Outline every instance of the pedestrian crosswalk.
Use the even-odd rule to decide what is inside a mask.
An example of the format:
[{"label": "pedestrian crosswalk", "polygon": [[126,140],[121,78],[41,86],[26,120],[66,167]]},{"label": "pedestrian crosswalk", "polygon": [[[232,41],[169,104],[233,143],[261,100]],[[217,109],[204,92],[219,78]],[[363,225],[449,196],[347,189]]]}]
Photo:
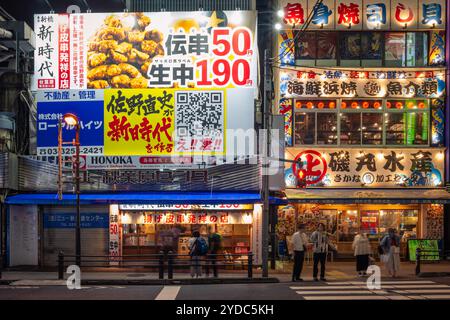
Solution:
[{"label": "pedestrian crosswalk", "polygon": [[433,281],[381,281],[381,289],[369,289],[365,281],[330,282],[312,283],[306,283],[300,286],[291,286],[290,289],[295,291],[302,298],[306,300],[404,300],[445,299],[450,299],[450,286],[445,284],[440,284]]}]

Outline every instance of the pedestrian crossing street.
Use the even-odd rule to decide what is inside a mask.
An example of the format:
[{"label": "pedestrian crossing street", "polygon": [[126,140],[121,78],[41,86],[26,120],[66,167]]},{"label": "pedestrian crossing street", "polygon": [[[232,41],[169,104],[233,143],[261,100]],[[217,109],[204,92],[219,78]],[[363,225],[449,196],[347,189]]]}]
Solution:
[{"label": "pedestrian crossing street", "polygon": [[323,282],[306,285],[296,286],[292,286],[289,288],[293,290],[305,300],[405,300],[450,299],[450,286],[445,284],[441,284],[431,281],[397,281],[381,281],[381,289],[369,289],[365,281],[328,282]]}]

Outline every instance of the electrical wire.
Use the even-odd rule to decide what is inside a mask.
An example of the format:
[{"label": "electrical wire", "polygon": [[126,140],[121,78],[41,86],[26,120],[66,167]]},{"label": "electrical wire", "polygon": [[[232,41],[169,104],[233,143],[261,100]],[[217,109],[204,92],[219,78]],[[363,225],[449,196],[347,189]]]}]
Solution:
[{"label": "electrical wire", "polygon": [[[286,56],[288,52],[295,48],[295,43],[303,32],[305,32],[305,31],[311,22],[313,17],[316,10],[316,6],[320,5],[321,4],[323,0],[317,0],[306,20],[306,23],[301,26],[300,31],[299,29],[292,40],[291,44],[287,46],[281,54],[275,56],[268,60],[273,60],[278,59],[280,62]],[[297,31],[294,28],[293,31]]]},{"label": "electrical wire", "polygon": [[308,16],[305,24],[303,24],[299,30],[292,29],[297,32],[292,41],[283,51],[282,53],[275,56],[268,60],[270,61],[281,62],[284,57],[288,54],[288,52],[295,48],[295,44],[302,34],[304,34],[306,30],[309,26],[316,12],[316,8],[321,4],[322,4],[323,0],[317,0],[311,11]]}]

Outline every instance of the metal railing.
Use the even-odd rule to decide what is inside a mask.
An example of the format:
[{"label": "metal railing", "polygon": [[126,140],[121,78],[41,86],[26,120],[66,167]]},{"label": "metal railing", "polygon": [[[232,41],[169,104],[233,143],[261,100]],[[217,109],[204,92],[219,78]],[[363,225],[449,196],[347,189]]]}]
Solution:
[{"label": "metal railing", "polygon": [[237,266],[240,270],[246,270],[247,278],[253,278],[253,255],[251,251],[245,254],[208,254],[204,256],[198,256],[198,259],[193,259],[189,254],[177,254],[170,251],[166,253],[162,252],[158,254],[113,256],[107,255],[85,256],[65,255],[61,250],[58,255],[58,280],[64,279],[64,274],[66,266],[76,264],[78,257],[80,261],[80,267],[92,267],[127,268],[136,267],[140,268],[155,269],[158,273],[158,279],[163,280],[167,270],[167,279],[173,279],[174,272],[177,270],[186,270],[191,269],[191,275],[195,268],[199,268],[201,274],[204,268],[208,276],[210,269],[213,273],[214,277],[219,278],[219,270],[223,270],[232,268],[234,271]]}]

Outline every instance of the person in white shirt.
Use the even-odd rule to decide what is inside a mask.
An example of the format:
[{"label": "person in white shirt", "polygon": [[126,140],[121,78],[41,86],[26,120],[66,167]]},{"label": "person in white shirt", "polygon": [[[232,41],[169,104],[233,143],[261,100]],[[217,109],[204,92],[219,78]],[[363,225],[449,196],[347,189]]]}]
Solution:
[{"label": "person in white shirt", "polygon": [[300,276],[303,268],[304,256],[306,250],[308,242],[308,238],[304,232],[304,225],[300,224],[302,225],[298,225],[298,231],[294,233],[292,237],[292,241],[294,253],[294,264],[292,278],[292,282],[299,281],[304,281]]},{"label": "person in white shirt", "polygon": [[358,276],[365,276],[367,275],[366,271],[369,265],[369,258],[371,251],[370,243],[366,233],[360,233],[355,236],[352,246],[356,260],[356,267]]}]

